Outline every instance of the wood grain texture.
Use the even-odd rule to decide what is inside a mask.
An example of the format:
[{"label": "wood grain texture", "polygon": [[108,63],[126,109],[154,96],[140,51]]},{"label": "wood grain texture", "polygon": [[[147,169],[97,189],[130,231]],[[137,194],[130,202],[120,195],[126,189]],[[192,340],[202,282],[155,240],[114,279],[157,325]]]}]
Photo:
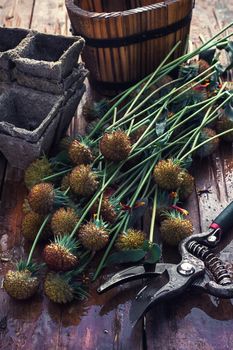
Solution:
[{"label": "wood grain texture", "polygon": [[42,0],[38,1],[38,0],[35,1],[33,15],[31,23],[31,28],[42,32],[49,33],[53,33],[67,35],[69,34],[69,31],[67,15],[65,9],[65,5],[63,0]]},{"label": "wood grain texture", "polygon": [[[155,306],[147,316],[144,325],[141,321],[135,329],[131,328],[128,317],[131,300],[141,286],[141,281],[128,284],[100,296],[96,292],[96,287],[109,276],[107,271],[91,288],[89,301],[83,302],[76,302],[64,308],[51,303],[40,293],[28,302],[16,302],[9,298],[2,288],[0,288],[0,350],[42,350],[46,349],[73,350],[126,350],[130,349],[141,350],[231,350],[233,342],[233,310],[231,301],[220,301],[205,295],[195,295],[189,292],[169,302]],[[231,145],[222,148],[220,152],[206,162],[196,162],[196,189],[210,186],[211,194],[199,197],[194,193],[187,204],[196,232],[206,229],[210,221],[226,203],[233,199],[233,164],[232,149]],[[0,180],[3,184],[0,201],[0,287],[5,272],[21,257],[29,251],[30,246],[23,241],[20,230],[22,218],[22,205],[26,190],[22,181],[22,173],[6,165],[6,161],[0,156]],[[69,26],[63,0],[0,0],[0,23],[9,26],[29,27],[50,33],[67,34]],[[219,29],[219,25],[232,19],[233,4],[226,0],[197,0],[193,18],[192,35],[195,44],[199,41],[199,32],[205,37]],[[232,233],[223,240],[221,256],[225,261],[233,261],[233,253]],[[81,105],[77,115],[73,120],[69,130],[72,135],[78,130],[84,131],[85,123],[81,117]],[[164,260],[171,262],[178,262],[179,256],[170,249],[164,249]],[[89,90],[82,102],[86,99],[96,98],[96,94]],[[147,232],[150,218],[148,213],[144,226]],[[36,258],[40,256],[42,246],[36,251]],[[220,23],[217,23],[214,9],[217,11]],[[119,55],[124,59],[124,51],[120,51]],[[154,55],[155,51],[151,49],[149,55]],[[123,73],[119,66],[119,75]]]},{"label": "wood grain texture", "polygon": [[[175,25],[192,14],[193,0],[184,0],[162,1],[159,5],[157,1],[150,0],[144,7],[145,2],[137,1],[93,1],[91,2],[75,0],[66,0],[66,5],[72,25],[74,33],[79,34],[88,39],[115,39],[124,37],[125,39],[132,36],[150,33],[152,31]],[[181,40],[183,42],[172,56],[174,58],[184,53],[184,49],[189,29],[189,23],[184,23],[183,27],[174,29],[174,34],[170,35],[165,34],[154,38],[117,47],[109,45],[106,47],[97,47],[87,42],[83,55],[90,73],[92,80],[97,83],[132,83],[141,79],[155,69],[167,55],[174,46],[177,41]],[[146,48],[156,47],[155,55],[146,55]],[[125,55],[130,58],[125,61]],[[150,22],[150,16],[154,18]]]},{"label": "wood grain texture", "polygon": [[9,27],[15,27],[30,28],[32,16],[33,14],[33,8],[34,0],[11,0],[7,1],[5,0],[1,0],[0,3],[0,25],[3,25]]}]

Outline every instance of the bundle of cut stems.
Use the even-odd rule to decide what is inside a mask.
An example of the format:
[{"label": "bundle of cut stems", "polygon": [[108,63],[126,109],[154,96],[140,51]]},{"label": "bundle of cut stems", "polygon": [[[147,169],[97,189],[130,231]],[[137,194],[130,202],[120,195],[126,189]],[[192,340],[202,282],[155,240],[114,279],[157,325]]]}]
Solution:
[{"label": "bundle of cut stems", "polygon": [[[187,69],[193,64],[198,66],[198,62],[189,61],[213,47],[225,47],[231,34],[221,38],[222,33],[232,26],[232,23],[199,48],[171,62],[168,61],[180,43],[177,43],[168,55],[153,73],[109,102],[109,110],[96,123],[93,129],[82,139],[78,136],[76,140],[71,141],[78,150],[85,148],[85,155],[91,153],[89,164],[72,164],[69,158],[70,152],[65,152],[66,161],[58,162],[59,156],[50,161],[52,167],[57,163],[54,173],[42,178],[42,182],[53,182],[54,186],[59,186],[63,176],[74,172],[78,174],[79,166],[83,166],[90,176],[97,176],[100,182],[91,195],[85,197],[75,196],[71,182],[65,195],[70,197],[70,207],[78,211],[78,217],[70,232],[66,236],[70,244],[81,237],[80,230],[86,223],[93,224],[105,231],[105,225],[102,220],[102,209],[103,203],[106,198],[117,204],[120,209],[116,214],[115,222],[108,222],[109,239],[93,278],[97,278],[105,265],[108,256],[120,234],[125,233],[132,228],[132,218],[135,206],[141,199],[152,200],[153,204],[149,243],[153,245],[156,210],[158,203],[158,189],[159,185],[154,178],[155,168],[161,160],[168,160],[180,166],[185,173],[193,157],[208,144],[210,145],[223,135],[232,132],[233,128],[217,134],[211,131],[209,136],[205,134],[213,123],[218,119],[221,112],[232,100],[232,93],[226,90],[226,84],[220,85],[220,79],[218,69],[219,62],[213,61],[203,71],[199,71],[189,79],[181,74],[162,82],[162,78],[173,75],[185,65]],[[108,158],[103,150],[104,146],[109,151],[108,136],[116,137],[116,141],[121,150],[125,141],[129,150],[127,156],[115,161]],[[95,247],[89,249],[84,245],[81,249],[80,255],[89,257],[88,264],[94,256]],[[46,216],[32,247],[30,255],[30,261],[38,239],[50,216]],[[93,218],[92,208],[97,204],[97,208]],[[53,215],[56,206],[53,206],[49,215]],[[119,132],[123,141],[117,140]],[[129,210],[121,210],[126,205]],[[110,188],[111,194],[105,195]]]}]

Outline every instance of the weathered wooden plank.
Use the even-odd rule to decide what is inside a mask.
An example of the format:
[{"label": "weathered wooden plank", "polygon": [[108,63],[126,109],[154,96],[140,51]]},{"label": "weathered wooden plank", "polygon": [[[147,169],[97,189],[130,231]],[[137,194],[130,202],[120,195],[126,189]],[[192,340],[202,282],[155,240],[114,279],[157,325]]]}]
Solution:
[{"label": "weathered wooden plank", "polygon": [[48,33],[68,35],[69,33],[69,28],[68,19],[65,7],[65,2],[62,0],[49,0],[51,1],[43,0],[35,0],[34,10],[31,24],[31,28],[43,32]]},{"label": "weathered wooden plank", "polygon": [[0,5],[0,24],[9,27],[20,27],[29,28],[30,26],[33,9],[33,4],[34,0],[11,0],[7,1],[5,0],[1,0]]}]

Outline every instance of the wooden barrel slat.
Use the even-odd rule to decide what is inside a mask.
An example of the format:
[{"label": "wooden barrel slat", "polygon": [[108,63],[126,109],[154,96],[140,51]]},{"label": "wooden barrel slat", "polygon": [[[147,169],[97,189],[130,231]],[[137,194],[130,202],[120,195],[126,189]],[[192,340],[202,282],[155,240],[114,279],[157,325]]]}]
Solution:
[{"label": "wooden barrel slat", "polygon": [[[186,42],[189,32],[190,27],[189,16],[191,16],[194,0],[153,0],[107,0],[66,0],[66,5],[74,33],[84,36],[87,40],[87,44],[83,53],[83,57],[87,67],[90,71],[92,80],[97,82],[116,83],[132,83],[139,80],[154,70],[164,58],[178,40],[183,42],[172,57],[175,58],[184,53]],[[159,30],[166,28],[172,29],[178,23],[178,29],[173,32],[168,32],[164,35],[154,35],[154,30]],[[150,36],[145,39],[144,36],[148,33]],[[127,38],[132,41],[126,43]],[[119,41],[122,37],[124,41]]]}]

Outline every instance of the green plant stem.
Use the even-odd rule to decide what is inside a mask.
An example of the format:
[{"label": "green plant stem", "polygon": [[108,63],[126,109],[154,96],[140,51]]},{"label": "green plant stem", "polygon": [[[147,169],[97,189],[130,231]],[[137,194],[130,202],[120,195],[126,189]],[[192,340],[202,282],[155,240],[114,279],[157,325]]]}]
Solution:
[{"label": "green plant stem", "polygon": [[114,108],[113,121],[113,126],[115,124],[117,116],[117,107]]},{"label": "green plant stem", "polygon": [[116,193],[115,192],[116,199],[120,202],[122,199],[130,190],[142,175],[144,173],[144,169],[143,169],[138,173],[137,177],[136,174],[133,174],[133,180],[130,181],[129,185],[122,190],[122,189],[121,187],[121,191],[116,197]]},{"label": "green plant stem", "polygon": [[[204,107],[199,110],[190,115],[190,116],[183,121],[177,124],[175,122],[174,127],[170,128],[168,132],[163,134],[162,136],[153,141],[149,144],[139,151],[134,153],[131,158],[132,158],[136,155],[138,155],[143,151],[149,146],[150,147],[163,137],[165,137],[167,133],[173,134],[172,133],[175,129],[180,127],[185,123],[191,119],[196,115],[206,108],[206,104]],[[129,175],[130,173],[134,173],[134,171],[158,155],[158,153],[154,153],[127,171],[123,174],[120,175],[117,179],[118,181],[122,179],[125,176]],[[195,130],[191,129],[192,130],[187,133],[186,133],[181,137],[177,139],[170,144],[167,145],[159,150],[160,153],[174,145],[193,134]],[[226,104],[231,97],[232,96],[228,96],[228,98],[217,107],[210,115],[210,117],[214,115],[217,111],[219,109],[225,104]],[[224,95],[220,95],[216,100],[216,96],[208,101],[208,105],[211,103],[216,102],[217,99],[223,96]],[[208,123],[215,119],[216,115],[213,119],[208,119]],[[184,111],[184,109],[180,114],[180,116],[182,116]]]},{"label": "green plant stem", "polygon": [[90,254],[89,258],[88,259],[84,264],[77,268],[78,269],[73,271],[77,273],[77,275],[81,274],[93,259],[95,255],[95,251],[87,251],[81,255],[79,259],[80,259],[80,261]]},{"label": "green plant stem", "polygon": [[[210,48],[215,45],[222,43],[227,38],[231,36],[233,34],[229,34],[228,36],[215,42],[211,42],[211,43],[208,47],[208,42],[207,42],[200,48],[194,51],[193,53],[182,56],[178,65],[178,61],[176,60],[172,63],[176,62],[177,63],[173,66],[171,68],[169,63],[168,66],[168,71],[163,72],[162,71],[160,75],[154,82],[156,81],[168,73],[186,60],[191,58],[196,54],[201,52],[205,50],[202,48],[207,45],[207,48],[204,49]],[[133,118],[138,116],[150,109],[156,107],[154,106],[163,101],[163,98],[162,98],[154,104],[150,106],[144,110],[133,116]],[[119,127],[127,122],[132,119],[132,117],[125,120],[119,124],[120,120],[122,120],[122,118],[116,122],[117,126]],[[179,95],[175,97],[175,99],[179,97],[187,91],[190,89],[185,89],[187,90],[182,91]],[[198,77],[194,78],[185,84],[188,84],[196,79]],[[206,71],[199,75],[199,77],[206,74]],[[197,82],[192,86],[194,87],[200,83],[201,82]],[[210,70],[214,67],[212,66],[207,70]],[[100,120],[103,121],[105,116]],[[148,117],[153,116],[153,112],[152,114]],[[97,125],[95,129],[98,129]],[[211,73],[208,76],[209,76],[213,73]],[[205,76],[206,79],[208,77],[206,76]],[[97,142],[100,138],[96,141]],[[110,111],[106,112],[109,113],[109,112]]]},{"label": "green plant stem", "polygon": [[[176,59],[164,66],[161,70],[160,74],[160,78],[165,75],[172,71],[175,68],[184,62],[202,52],[215,46],[226,42],[227,39],[232,36],[232,33],[231,33],[223,38],[217,39],[215,42],[215,39],[221,35],[226,29],[231,27],[232,23],[229,24],[229,25],[224,28],[212,38],[205,43],[200,47],[192,52],[184,55],[183,56]],[[116,107],[128,97],[131,93],[133,91],[139,87],[142,83],[151,78],[151,76],[155,73],[151,73],[151,74],[144,78],[139,82],[122,93],[117,96],[121,96],[118,100],[108,111],[101,119],[99,122],[89,135],[90,139],[93,136],[96,131],[97,130],[104,124],[109,116],[110,116],[114,109]]]},{"label": "green plant stem", "polygon": [[135,120],[136,119],[132,119],[129,127],[127,131],[127,135],[128,137],[131,133]]},{"label": "green plant stem", "polygon": [[64,196],[66,196],[70,190],[70,185],[64,192]]},{"label": "green plant stem", "polygon": [[100,158],[103,158],[102,154],[99,154],[93,162],[92,165],[93,168],[95,164],[96,163],[100,160],[102,159]]},{"label": "green plant stem", "polygon": [[[203,76],[205,76],[205,78],[209,77],[213,74],[212,72],[206,75],[206,72],[213,69],[213,68],[216,64],[209,68],[204,72],[203,72],[188,82],[181,86],[176,88],[176,90],[174,89],[165,96],[162,97],[153,104],[136,114],[135,114],[127,119],[127,121],[120,122],[123,118],[119,119],[116,123],[118,127],[119,127],[125,124],[125,122],[129,122],[132,118],[136,118],[152,109],[153,109],[160,104],[165,101],[166,103],[167,98],[170,97],[175,94],[175,97],[171,98],[170,102],[174,102],[175,100],[179,98],[183,95],[188,91],[201,83],[203,80]],[[158,110],[159,109],[156,109],[150,114],[143,119],[144,120],[154,116]],[[197,81],[195,81],[201,77],[202,77],[202,79]],[[190,85],[193,81],[194,83],[192,86]],[[178,95],[177,93],[182,89],[182,90]],[[184,89],[187,85],[189,87],[185,89]]]},{"label": "green plant stem", "polygon": [[91,251],[89,250],[85,252],[79,257],[80,262],[83,258],[84,258],[89,254],[90,254]]},{"label": "green plant stem", "polygon": [[[219,106],[210,114],[212,108],[214,104],[219,97],[221,97],[221,94],[224,89],[226,85],[227,84],[224,84],[216,96],[216,100],[212,101],[212,103],[205,114],[203,120],[202,120],[200,125],[196,128],[192,134],[192,135],[185,144],[180,151],[177,157],[179,159],[184,151],[186,149],[193,139],[194,139],[194,141],[192,147],[195,147],[197,143],[200,133],[203,127],[210,122],[209,120],[212,115],[217,112],[217,110],[221,108]],[[226,102],[227,101],[224,101],[224,105]],[[187,134],[186,136],[188,136]]]},{"label": "green plant stem", "polygon": [[153,153],[142,161],[127,171],[123,174],[122,174],[118,177],[117,178],[118,181],[122,179],[125,176],[130,174],[131,172],[134,173],[134,171],[149,161],[158,156],[159,153],[161,153],[160,151],[156,153]]},{"label": "green plant stem", "polygon": [[232,22],[224,28],[214,36],[203,44],[203,45],[192,52],[190,53],[188,53],[176,59],[167,65],[166,68],[173,67],[178,65],[205,51],[222,43],[226,41],[226,39],[227,39],[232,36],[232,33],[229,34],[222,38],[218,39],[215,42],[214,40],[221,35],[225,31],[233,25],[233,22]]},{"label": "green plant stem", "polygon": [[83,213],[74,228],[70,235],[71,239],[74,236],[77,230],[88,213],[90,209],[101,194],[105,189],[111,182],[115,177],[125,162],[126,161],[124,161],[120,163],[118,167],[109,179],[106,181],[104,186],[98,191],[96,193],[88,203],[84,209]]},{"label": "green plant stem", "polygon": [[[127,185],[132,183],[132,182],[138,174],[139,173],[134,173],[132,174],[130,175],[132,176],[127,177],[125,181],[121,183],[121,184],[118,188],[114,193],[114,197],[118,199],[119,198],[121,198],[121,192],[122,194],[121,190],[126,191],[126,189],[128,189],[130,185]],[[124,173],[119,177],[124,178]]]},{"label": "green plant stem", "polygon": [[[93,281],[97,278],[102,269],[107,258],[119,233],[124,226],[125,226],[128,215],[126,214],[124,218],[122,219],[121,224],[117,229],[110,242],[98,266],[93,278]],[[132,208],[135,203],[141,190],[144,186],[145,182],[149,180],[148,179],[149,176],[150,178],[152,169],[153,169],[156,162],[153,162],[149,170],[144,177],[142,177],[138,187],[132,199],[131,200],[129,205],[130,205]]]},{"label": "green plant stem", "polygon": [[164,65],[166,61],[168,61],[171,56],[177,48],[181,43],[181,41],[179,41],[166,56],[159,65],[156,69],[143,87],[139,92],[136,97],[133,101],[132,103],[127,110],[123,117],[125,117],[126,118],[129,113],[132,109],[135,104],[146,89],[150,83],[151,83],[155,76],[158,72]]},{"label": "green plant stem", "polygon": [[123,232],[126,232],[127,230],[130,218],[129,212],[128,214],[127,212],[127,217],[125,221],[124,227],[123,228]]},{"label": "green plant stem", "polygon": [[[177,124],[173,127],[169,128],[169,130],[159,137],[152,141],[144,147],[131,155],[130,155],[128,159],[132,159],[133,158],[142,152],[154,145],[160,140],[166,136],[172,131],[180,127],[188,121],[198,114],[208,106],[212,103],[213,100],[216,100],[216,97],[209,99],[207,103],[201,108],[192,114],[184,120]],[[225,93],[225,92],[220,96],[222,97]],[[187,106],[187,110],[189,109]],[[197,103],[196,106],[198,105]]]},{"label": "green plant stem", "polygon": [[148,191],[147,197],[149,198],[155,190],[156,186],[155,184],[149,192]]},{"label": "green plant stem", "polygon": [[134,150],[139,144],[143,138],[145,138],[148,133],[152,127],[156,122],[160,116],[162,112],[169,102],[169,98],[168,98],[159,110],[155,117],[154,118],[143,133],[139,138],[135,144],[133,146],[131,150],[131,154]]},{"label": "green plant stem", "polygon": [[[98,205],[97,216],[97,220],[101,219],[100,218],[100,215],[102,203],[104,191],[102,191],[100,197]],[[102,188],[104,187],[106,179],[106,165],[105,167],[103,177]]]},{"label": "green plant stem", "polygon": [[50,214],[48,215],[47,215],[40,228],[35,238],[29,254],[27,261],[27,265],[29,265],[31,261],[32,257],[33,254],[38,241],[43,231],[43,230],[48,222],[51,216],[51,214]]},{"label": "green plant stem", "polygon": [[123,226],[124,226],[126,218],[127,220],[127,215],[125,215],[125,216],[121,221],[119,226],[117,227],[115,232],[101,260],[97,268],[93,277],[92,281],[95,281],[96,279],[99,275],[110,252],[116,240],[118,235],[121,231]]},{"label": "green plant stem", "polygon": [[154,196],[152,212],[151,223],[150,227],[149,242],[152,243],[154,242],[154,238],[155,222],[157,206],[157,198],[158,190],[156,185]]},{"label": "green plant stem", "polygon": [[[180,78],[173,80],[161,86],[155,90],[147,96],[146,96],[144,100],[133,109],[128,115],[128,116],[133,114],[139,109],[148,101],[155,95],[159,93],[159,92],[165,88],[178,82],[183,80],[183,78]],[[157,78],[155,82],[160,80],[162,78]]]},{"label": "green plant stem", "polygon": [[[185,61],[196,55],[201,51],[201,52],[210,48],[213,46],[216,46],[219,41],[219,43],[223,41],[224,41],[229,37],[233,34],[232,33],[227,36],[226,36],[223,38],[218,39],[216,42],[213,41],[233,25],[233,21],[229,24],[220,30],[221,31],[207,41],[202,43],[204,44],[203,45],[190,53],[184,55],[172,61],[169,65],[173,64],[177,64],[182,59]],[[139,82],[134,86],[136,86],[135,89],[138,87],[152,75],[154,73],[152,73],[146,77]],[[122,92],[113,98],[111,101],[113,101],[117,99],[124,94],[126,94],[124,93],[130,89],[126,89],[128,90]],[[192,55],[191,57],[189,56]],[[207,49],[206,47],[207,45]]]},{"label": "green plant stem", "polygon": [[[170,81],[162,86],[158,87],[157,89],[152,91],[149,95],[144,98],[143,101],[138,104],[129,114],[130,115],[131,115],[143,105],[156,94],[166,87],[182,80],[182,78],[178,78],[178,79]],[[154,81],[150,83],[147,88],[149,88],[152,86],[157,82],[163,77],[166,75],[164,74],[160,75],[153,80]],[[130,104],[130,102],[128,102],[119,110],[119,114],[121,114]],[[111,128],[111,125],[108,127]],[[108,128],[107,129],[108,131]]]},{"label": "green plant stem", "polygon": [[43,182],[45,182],[49,180],[51,180],[57,177],[64,175],[68,173],[73,169],[71,168],[69,168],[69,169],[61,171],[61,172],[51,175],[42,179]]},{"label": "green plant stem", "polygon": [[229,129],[214,136],[204,141],[196,146],[191,148],[191,150],[181,157],[180,160],[182,161],[195,151],[199,148],[206,144],[207,143],[215,139],[216,138],[218,138],[227,134],[228,133],[232,132],[233,130],[233,128]]},{"label": "green plant stem", "polygon": [[[97,124],[95,127],[88,136],[89,138],[93,138],[92,137],[99,128],[106,123],[107,118],[110,116],[115,109],[117,107],[135,90],[144,82],[149,79],[151,75],[149,75],[133,86],[131,87],[121,94],[121,96],[117,101],[105,114]],[[151,74],[153,74],[152,72]]]},{"label": "green plant stem", "polygon": [[[203,77],[207,78],[208,77],[209,77],[214,73],[210,72],[207,76],[206,74],[207,72],[212,70],[216,65],[217,64],[214,64],[206,70],[197,76],[181,86],[174,89],[165,96],[164,96],[159,99],[153,104],[149,106],[145,109],[137,114],[135,114],[135,117],[137,117],[146,112],[147,112],[155,107],[165,100],[166,102],[166,98],[169,96],[175,95],[175,97],[171,99],[170,103],[171,102],[175,102],[174,101],[179,98],[188,91],[194,87],[198,85],[203,81]],[[202,79],[197,81],[201,76],[202,78]],[[195,83],[192,85],[191,87],[191,83]],[[177,93],[181,90],[183,90],[179,93]],[[153,115],[156,111],[151,114]],[[184,88],[187,86],[187,87],[185,90]],[[149,114],[148,118],[150,116]]]},{"label": "green plant stem", "polygon": [[145,198],[148,192],[150,185],[150,181],[148,181],[145,188],[144,192],[143,192],[141,197],[142,199]]}]

